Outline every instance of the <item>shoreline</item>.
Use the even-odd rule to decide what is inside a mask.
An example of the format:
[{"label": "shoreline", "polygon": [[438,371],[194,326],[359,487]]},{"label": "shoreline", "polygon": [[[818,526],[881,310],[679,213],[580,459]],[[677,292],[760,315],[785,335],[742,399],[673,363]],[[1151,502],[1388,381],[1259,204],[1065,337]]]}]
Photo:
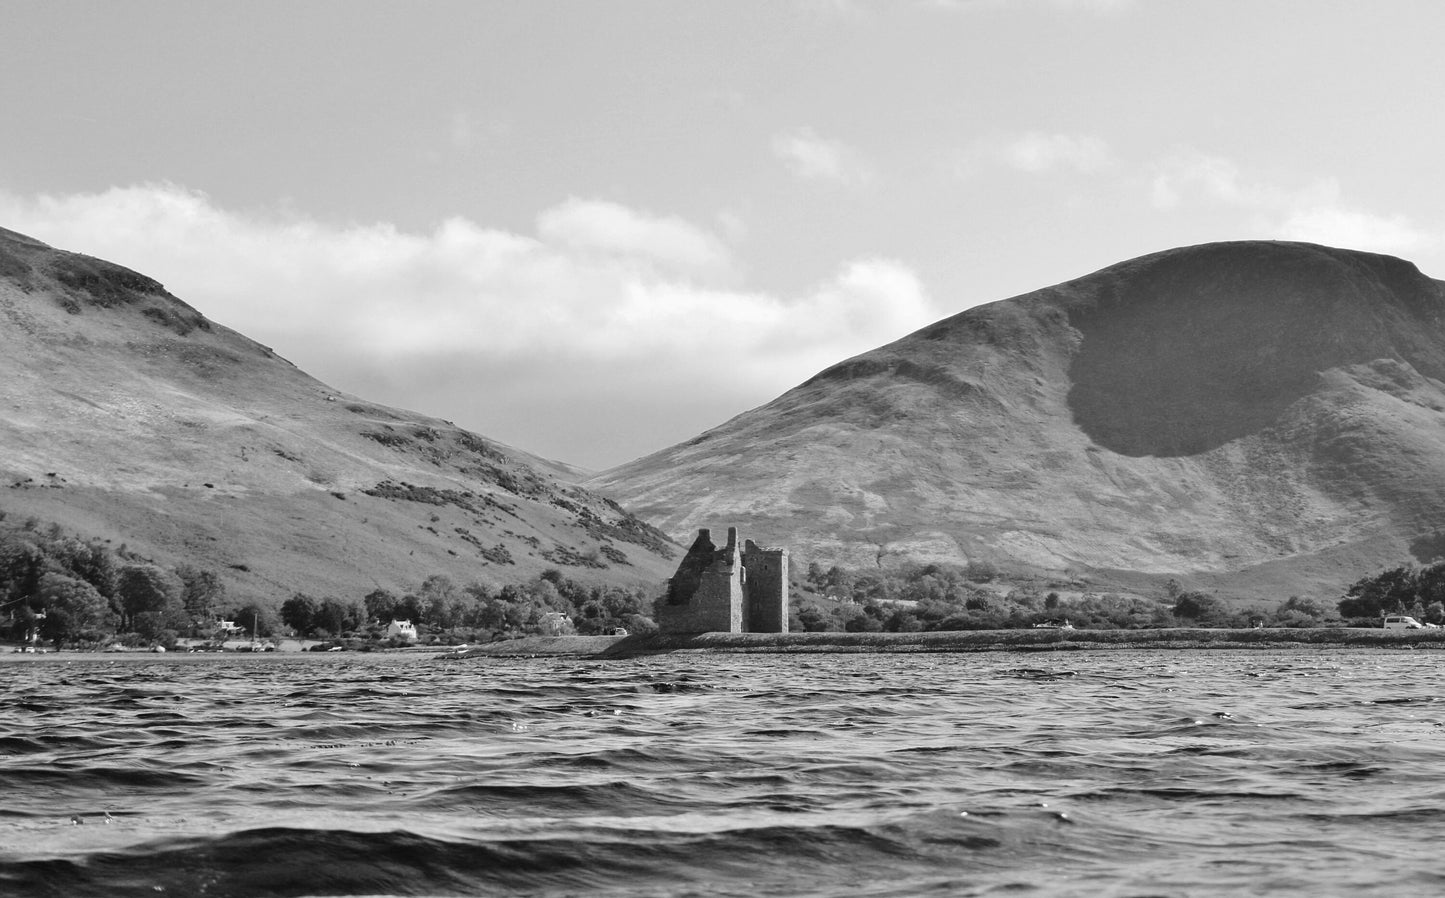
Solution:
[{"label": "shoreline", "polygon": [[1377,628],[1285,628],[1217,629],[1171,628],[1142,630],[1004,630],[852,633],[848,632],[658,634],[622,636],[532,636],[473,646],[460,651],[449,647],[417,647],[366,652],[314,653],[295,650],[259,653],[231,652],[105,652],[62,650],[35,654],[0,651],[0,663],[95,660],[118,662],[159,661],[213,663],[229,659],[260,663],[281,658],[345,659],[361,655],[408,656],[427,661],[497,658],[550,657],[601,660],[623,660],[664,654],[794,654],[1048,652],[1094,651],[1115,649],[1180,650],[1338,648],[1372,648],[1398,650],[1445,650],[1445,630],[1388,631]]},{"label": "shoreline", "polygon": [[442,656],[456,656],[456,652],[448,647],[430,647],[389,649],[364,652],[319,653],[293,649],[264,652],[211,651],[197,652],[182,651],[154,652],[146,650],[106,651],[71,649],[56,650],[50,649],[36,653],[19,652],[4,646],[0,651],[0,663],[16,663],[56,661],[164,662],[201,663],[217,663],[229,660],[259,663],[268,663],[283,659],[329,659],[334,661],[340,658],[380,655],[391,656],[413,656],[424,659]]},{"label": "shoreline", "polygon": [[1211,649],[1333,647],[1445,650],[1445,630],[1388,631],[1376,628],[1290,628],[1212,629],[1175,628],[1148,630],[1024,630],[938,631],[910,633],[798,633],[776,634],[748,633],[656,634],[620,637],[594,636],[527,637],[473,647],[452,657],[467,658],[533,656],[575,657],[602,660],[625,659],[662,654],[703,653],[784,654],[851,653],[920,653],[1084,651],[1118,648],[1167,649]]}]

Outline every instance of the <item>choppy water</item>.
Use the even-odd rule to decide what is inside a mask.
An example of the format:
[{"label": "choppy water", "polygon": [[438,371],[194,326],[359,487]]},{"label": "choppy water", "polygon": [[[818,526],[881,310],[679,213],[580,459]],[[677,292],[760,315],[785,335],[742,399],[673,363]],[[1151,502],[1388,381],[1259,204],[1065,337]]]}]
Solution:
[{"label": "choppy water", "polygon": [[4,895],[962,895],[1441,894],[1445,881],[1435,845],[1445,833],[1445,706],[1438,652],[1294,649],[1282,651],[1112,651],[1041,655],[676,656],[607,663],[533,659],[430,662],[395,656],[23,660],[0,664],[0,893]]}]

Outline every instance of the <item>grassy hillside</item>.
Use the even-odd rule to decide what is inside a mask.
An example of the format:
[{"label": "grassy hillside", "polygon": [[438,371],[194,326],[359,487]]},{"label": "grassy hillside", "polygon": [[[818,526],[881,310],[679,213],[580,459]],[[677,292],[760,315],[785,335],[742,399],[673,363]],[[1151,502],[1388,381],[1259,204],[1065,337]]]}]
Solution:
[{"label": "grassy hillside", "polygon": [[1137,586],[1176,576],[1191,586],[1247,595],[1333,594],[1372,568],[1433,554],[1431,536],[1445,521],[1445,288],[1399,259],[1302,244],[1246,242],[1175,249],[1117,265],[1075,281],[963,312],[879,349],[837,364],[781,397],[686,442],[589,480],[679,540],[697,527],[735,525],[764,543],[787,543],[804,559],[862,569],[910,561],[989,562],[1005,570]]},{"label": "grassy hillside", "polygon": [[[0,232],[0,509],[15,517],[30,516],[118,544],[167,564],[186,562],[222,571],[232,597],[281,598],[296,592],[358,595],[373,588],[412,586],[433,573],[494,585],[530,580],[553,566],[574,578],[627,586],[654,584],[671,573],[674,544],[612,502],[567,481],[565,470],[435,418],[371,403],[316,381],[265,347],[209,320],[148,277],[110,263],[54,249],[10,231]],[[478,384],[477,389],[506,389],[503,384]]]}]

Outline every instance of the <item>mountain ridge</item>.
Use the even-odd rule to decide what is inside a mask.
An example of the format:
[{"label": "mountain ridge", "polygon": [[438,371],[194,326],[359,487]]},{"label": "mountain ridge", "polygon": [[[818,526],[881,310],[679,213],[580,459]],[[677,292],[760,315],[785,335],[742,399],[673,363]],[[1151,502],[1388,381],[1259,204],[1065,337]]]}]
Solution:
[{"label": "mountain ridge", "polygon": [[857,567],[906,561],[989,562],[1024,572],[1123,579],[1179,576],[1227,590],[1327,589],[1366,567],[1409,557],[1441,523],[1440,502],[1445,499],[1445,384],[1445,285],[1392,257],[1299,243],[1242,241],[1171,249],[1119,263],[1076,279],[962,312],[830,367],[774,400],[693,438],[587,480],[678,538],[709,522],[733,522],[766,539],[787,541],[809,559]]},{"label": "mountain ridge", "polygon": [[357,596],[378,586],[404,591],[434,573],[495,586],[531,579],[547,568],[559,567],[575,578],[627,586],[654,585],[668,573],[677,546],[611,501],[574,485],[564,467],[430,417],[369,402],[318,382],[272,350],[210,320],[151,278],[114,263],[49,247],[40,241],[0,228],[0,486],[0,509],[117,542],[158,561],[218,569],[234,596],[277,599],[301,592]]}]

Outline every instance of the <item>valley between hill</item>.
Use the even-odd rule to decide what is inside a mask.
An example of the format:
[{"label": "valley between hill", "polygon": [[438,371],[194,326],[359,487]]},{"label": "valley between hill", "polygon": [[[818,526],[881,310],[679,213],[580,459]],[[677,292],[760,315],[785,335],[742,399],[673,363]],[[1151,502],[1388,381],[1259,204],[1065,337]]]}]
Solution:
[{"label": "valley between hill", "polygon": [[570,579],[656,591],[697,527],[739,526],[746,538],[791,548],[796,564],[840,565],[858,570],[937,564],[984,566],[1067,595],[1112,592],[1157,596],[1168,577],[1228,597],[1277,603],[1288,594],[1330,598],[1365,573],[1406,560],[1433,561],[1445,548],[1445,286],[1400,259],[1305,244],[1248,242],[1180,248],[1121,263],[1076,280],[963,312],[825,370],[777,399],[683,443],[576,484],[577,471],[431,418],[336,392],[262,346],[208,319],[144,275],[0,229],[0,510],[103,540],[137,557],[218,570],[234,600],[276,603],[297,592],[356,596],[377,588],[407,590],[434,574],[495,589],[559,569]]}]

